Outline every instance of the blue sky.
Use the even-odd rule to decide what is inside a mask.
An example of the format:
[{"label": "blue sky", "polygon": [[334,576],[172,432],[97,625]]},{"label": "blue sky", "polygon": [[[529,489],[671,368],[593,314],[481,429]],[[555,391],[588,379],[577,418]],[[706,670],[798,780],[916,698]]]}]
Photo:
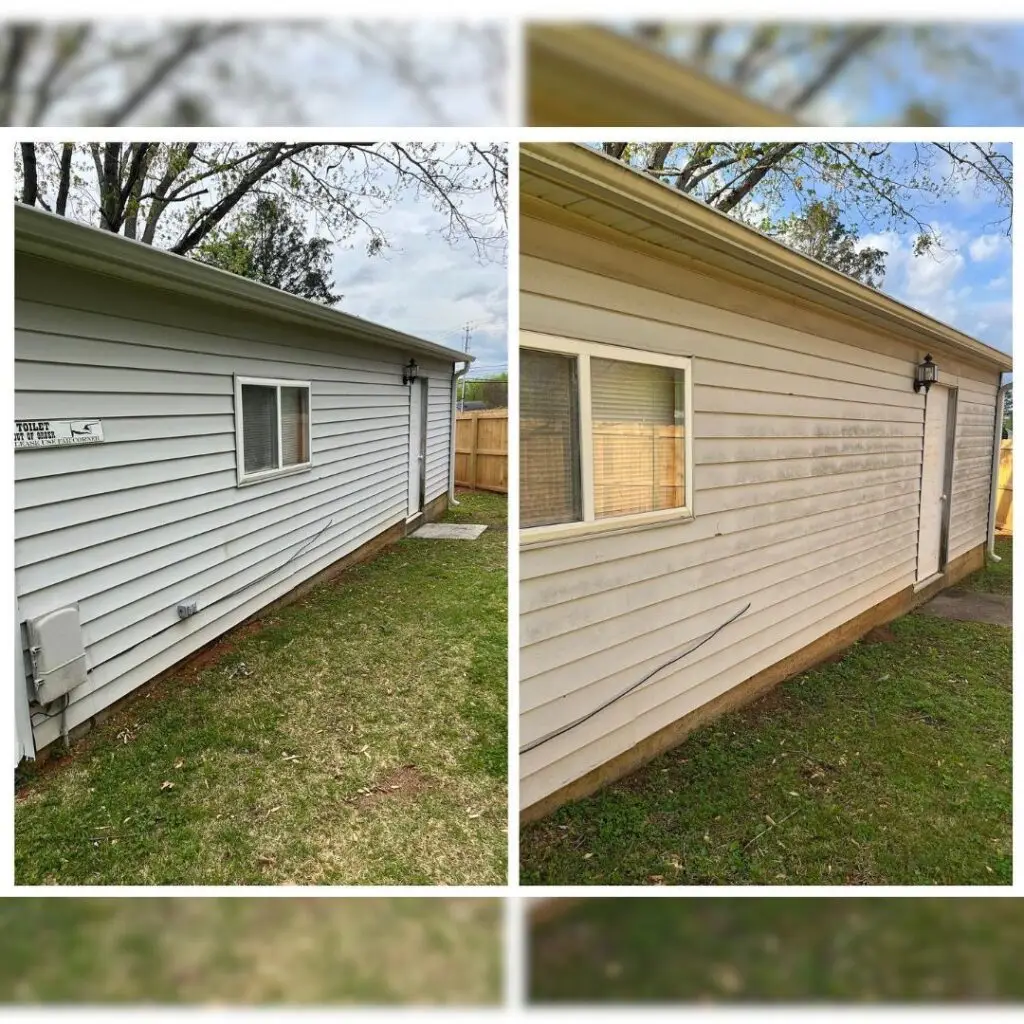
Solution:
[{"label": "blue sky", "polygon": [[[944,113],[943,124],[969,126],[1024,125],[1024,91],[1020,74],[1021,55],[1024,51],[1024,25],[1020,22],[969,22],[929,23],[930,41],[918,44],[911,36],[919,26],[893,22],[891,38],[852,62],[815,103],[799,116],[803,123],[825,125],[897,123],[906,104],[911,99],[937,104]],[[772,103],[771,89],[808,81],[808,66],[819,67],[820,60],[810,61],[804,51],[775,64],[770,76],[754,80],[757,84],[747,92],[761,102]],[[723,55],[724,66],[731,68],[737,55],[745,50],[755,23],[733,23],[716,45]],[[693,41],[683,36],[671,46],[675,55],[688,54]],[[618,21],[613,27],[628,32],[632,24]],[[714,74],[721,69],[708,68]]]},{"label": "blue sky", "polygon": [[[972,185],[959,188],[953,197],[918,205],[914,213],[940,235],[945,251],[915,256],[912,245],[918,229],[912,225],[900,227],[872,224],[852,215],[846,219],[860,230],[862,243],[888,251],[882,291],[993,346],[1008,352],[1012,350],[1011,311],[1011,243],[1004,224],[1000,224],[1001,212],[992,200],[978,196]],[[912,160],[912,145],[895,143],[891,150],[898,159]],[[998,148],[1009,153],[1009,145]]]}]

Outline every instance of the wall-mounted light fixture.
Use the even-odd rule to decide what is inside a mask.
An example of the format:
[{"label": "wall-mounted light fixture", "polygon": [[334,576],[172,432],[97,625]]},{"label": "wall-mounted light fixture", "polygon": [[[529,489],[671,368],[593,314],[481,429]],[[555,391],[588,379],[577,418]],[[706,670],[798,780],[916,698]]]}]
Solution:
[{"label": "wall-mounted light fixture", "polygon": [[919,393],[923,387],[926,393],[927,393],[931,385],[937,381],[937,367],[933,361],[931,355],[929,354],[925,356],[923,361],[917,365],[914,384],[914,390]]},{"label": "wall-mounted light fixture", "polygon": [[418,375],[418,366],[415,360],[410,359],[409,363],[405,367],[403,371],[403,384],[409,385],[415,381]]}]

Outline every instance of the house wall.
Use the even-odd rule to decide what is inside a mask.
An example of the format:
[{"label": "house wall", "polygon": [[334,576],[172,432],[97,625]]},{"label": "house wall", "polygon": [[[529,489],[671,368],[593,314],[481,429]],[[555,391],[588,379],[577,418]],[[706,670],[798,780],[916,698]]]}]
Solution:
[{"label": "house wall", "polygon": [[[102,418],[104,444],[16,452],[15,568],[20,621],[71,602],[79,602],[90,680],[72,692],[66,724],[75,726],[406,517],[410,397],[401,375],[410,353],[338,338],[336,334],[272,322],[235,309],[178,297],[19,254],[16,260],[16,416],[20,418]],[[237,488],[233,404],[234,374],[311,380],[313,468],[307,472]],[[447,491],[452,365],[416,354],[421,374],[428,378],[427,503]],[[33,715],[37,748],[57,738],[61,719]],[[177,618],[178,601],[197,596],[200,611],[184,621]]]},{"label": "house wall", "polygon": [[[924,351],[845,321],[546,223],[522,221],[521,329],[693,357],[694,521],[522,547],[520,558],[521,744],[547,734],[610,699],[751,603],[745,614],[692,655],[582,725],[522,755],[521,806],[527,808],[915,582],[924,400],[912,390],[914,368]],[[942,381],[959,389],[949,560],[985,542],[997,374],[936,353]]]}]

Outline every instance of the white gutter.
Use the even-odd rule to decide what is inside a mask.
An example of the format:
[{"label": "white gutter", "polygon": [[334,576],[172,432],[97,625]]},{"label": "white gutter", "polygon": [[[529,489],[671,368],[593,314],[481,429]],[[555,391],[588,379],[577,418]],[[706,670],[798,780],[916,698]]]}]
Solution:
[{"label": "white gutter", "polygon": [[448,497],[449,505],[457,506],[461,504],[455,499],[455,479],[457,412],[457,391],[459,379],[469,371],[470,364],[467,360],[461,370],[454,370],[452,377],[451,404],[451,426],[449,456],[449,476]]},{"label": "white gutter", "polygon": [[998,489],[1002,432],[1005,404],[1005,394],[1011,383],[1000,384],[997,394],[996,413],[990,491],[990,502],[987,535],[987,552],[990,559],[996,562],[1002,561],[1000,557],[995,554],[995,524]]}]

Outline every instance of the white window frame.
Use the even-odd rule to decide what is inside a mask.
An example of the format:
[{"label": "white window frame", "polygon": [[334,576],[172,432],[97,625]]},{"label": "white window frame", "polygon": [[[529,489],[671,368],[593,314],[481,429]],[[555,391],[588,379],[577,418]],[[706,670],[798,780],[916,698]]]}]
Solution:
[{"label": "white window frame", "polygon": [[[312,398],[310,381],[252,377],[234,375],[234,397],[237,486],[241,487],[280,477],[307,472],[312,468]],[[277,423],[279,467],[255,473],[246,473],[244,465],[244,428],[242,390],[243,385],[277,387]],[[281,387],[304,388],[307,392],[307,406],[308,410],[306,447],[309,457],[306,462],[282,467],[280,461],[283,456],[281,438]]]},{"label": "white window frame", "polygon": [[[526,545],[693,520],[693,435],[692,358],[524,331],[520,335],[520,347],[574,357],[577,361],[577,400],[582,520],[520,529],[520,543]],[[681,507],[597,519],[594,512],[593,453],[590,358],[598,358],[666,367],[683,371],[684,430],[684,494],[686,505]]]}]

